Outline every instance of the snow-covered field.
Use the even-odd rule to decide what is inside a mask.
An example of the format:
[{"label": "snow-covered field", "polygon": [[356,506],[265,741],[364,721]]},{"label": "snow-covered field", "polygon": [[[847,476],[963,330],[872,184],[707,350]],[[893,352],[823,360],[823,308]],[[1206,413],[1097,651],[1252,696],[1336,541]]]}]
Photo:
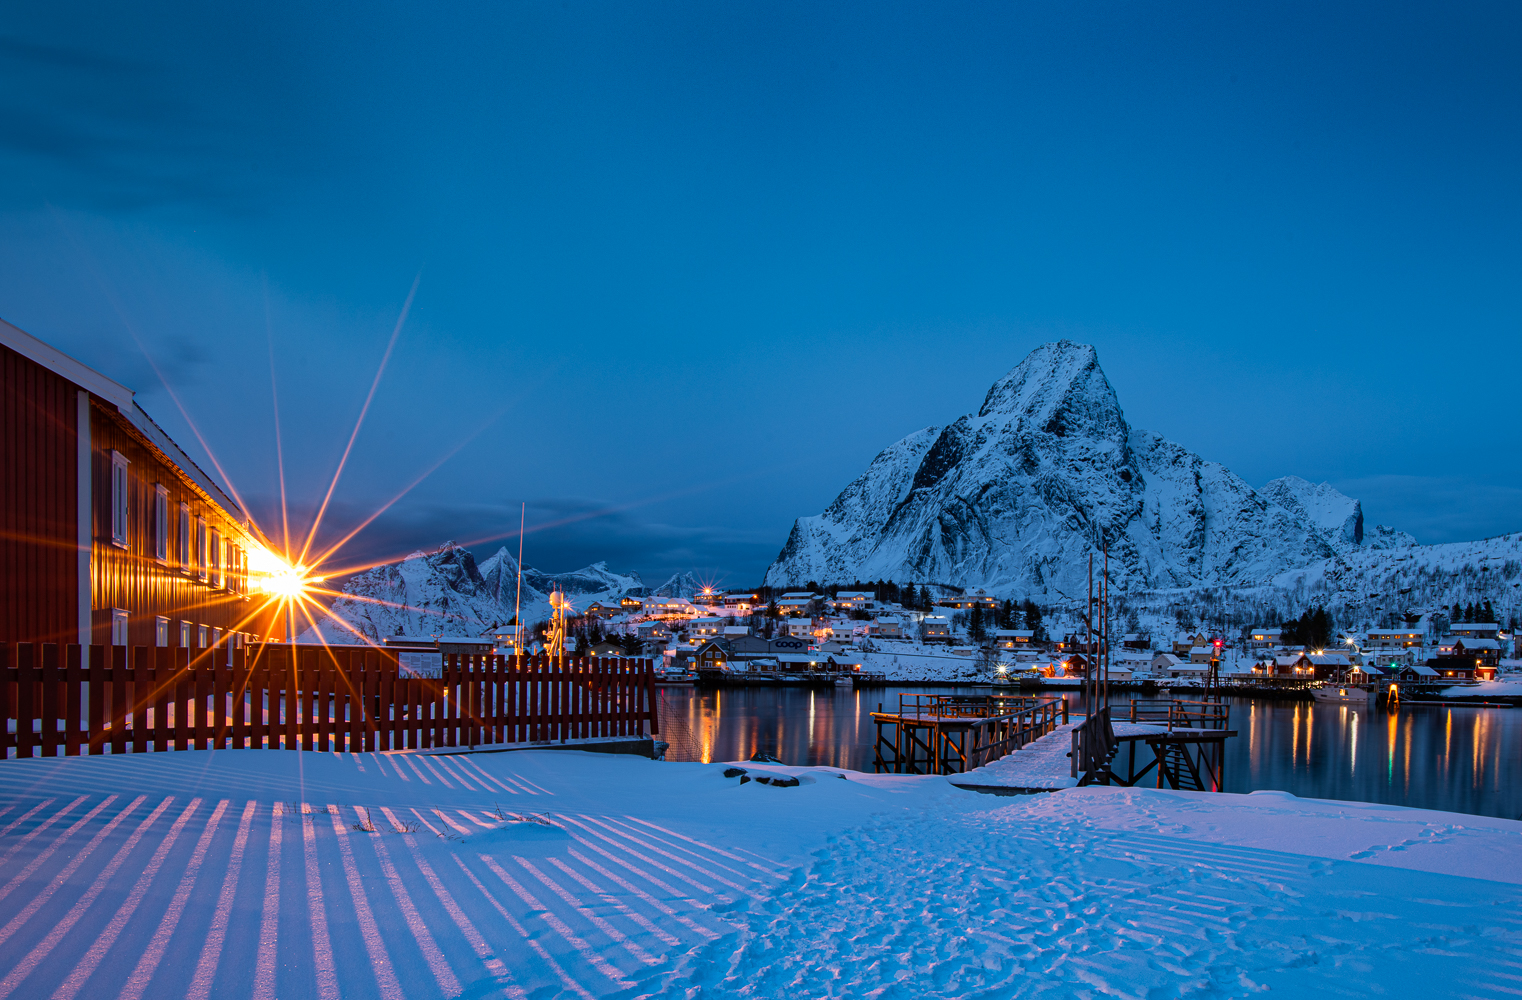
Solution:
[{"label": "snow-covered field", "polygon": [[1280,995],[1517,996],[1522,977],[1522,823],[1371,805],[1300,800],[1278,792],[1242,796],[1096,788],[1009,799],[958,791],[944,779],[745,765],[803,777],[801,787],[777,788],[723,777],[723,765],[677,764],[554,750],[452,757],[213,750],[146,756],[13,760],[0,767],[0,998],[644,996],[1240,996],[1271,989]]}]

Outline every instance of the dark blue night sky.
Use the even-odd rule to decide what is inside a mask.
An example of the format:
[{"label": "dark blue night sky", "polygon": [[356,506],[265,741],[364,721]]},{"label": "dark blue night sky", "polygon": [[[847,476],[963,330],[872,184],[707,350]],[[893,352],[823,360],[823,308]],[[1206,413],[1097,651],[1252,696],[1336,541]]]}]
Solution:
[{"label": "dark blue night sky", "polygon": [[374,559],[454,538],[489,552],[529,502],[528,563],[556,571],[597,559],[653,577],[693,568],[737,585],[757,582],[796,516],[817,513],[887,443],[977,408],[988,385],[1043,340],[1094,342],[1129,418],[1261,484],[1286,473],[1329,482],[1363,501],[1367,516],[1435,543],[1522,529],[1517,406],[1522,310],[1522,9],[1513,4],[921,3],[105,4],[61,1],[7,5],[0,21],[0,315],[128,385],[175,437],[200,454],[165,380],[254,511],[279,507],[270,371],[273,354],[291,498],[303,510],[320,500],[414,280],[417,294],[335,500],[334,528],[352,524],[449,457],[358,540],[355,553]]}]

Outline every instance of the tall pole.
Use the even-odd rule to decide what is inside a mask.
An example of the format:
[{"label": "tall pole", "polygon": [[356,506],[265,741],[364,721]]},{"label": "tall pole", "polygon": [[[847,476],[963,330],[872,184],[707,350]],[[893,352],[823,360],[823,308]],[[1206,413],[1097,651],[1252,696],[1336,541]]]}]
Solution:
[{"label": "tall pole", "polygon": [[1091,716],[1097,707],[1097,672],[1094,661],[1093,611],[1094,605],[1093,553],[1091,551],[1088,561],[1088,602],[1086,608],[1087,659],[1085,671],[1086,711]]},{"label": "tall pole", "polygon": [[1104,566],[1101,591],[1102,617],[1101,636],[1104,671],[1103,679],[1104,689],[1104,705],[1109,706],[1109,682],[1110,648],[1108,589],[1109,584],[1108,571],[1108,547],[1105,541],[1104,550]]},{"label": "tall pole", "polygon": [[526,501],[521,503],[520,514],[520,545],[517,563],[517,593],[515,601],[515,616],[514,651],[517,656],[521,657],[523,653],[523,624],[521,620],[521,594],[524,527],[526,515]]}]

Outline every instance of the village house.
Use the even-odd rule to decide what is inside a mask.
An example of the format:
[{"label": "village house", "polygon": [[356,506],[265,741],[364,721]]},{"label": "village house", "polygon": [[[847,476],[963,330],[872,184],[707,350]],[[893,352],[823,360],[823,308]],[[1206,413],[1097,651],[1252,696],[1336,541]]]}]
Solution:
[{"label": "village house", "polygon": [[922,622],[926,642],[950,643],[952,639],[952,630],[950,621],[942,616],[926,616]]},{"label": "village house", "polygon": [[834,598],[834,602],[837,607],[845,609],[864,608],[875,602],[875,593],[870,591],[839,591]]},{"label": "village house", "polygon": [[1282,629],[1278,627],[1269,627],[1255,626],[1248,631],[1248,647],[1253,650],[1264,651],[1279,646],[1282,635]]},{"label": "village house", "polygon": [[998,600],[981,590],[977,590],[973,594],[953,597],[943,597],[934,602],[937,606],[960,610],[969,610],[975,607],[981,607],[986,610],[996,610],[998,606]]},{"label": "village house", "polygon": [[997,648],[1011,650],[1029,647],[1032,641],[1033,630],[998,629],[992,633],[992,644]]},{"label": "village house", "polygon": [[626,609],[620,604],[593,602],[586,607],[582,613],[587,617],[593,617],[604,620],[612,618],[625,613]]},{"label": "village house", "polygon": [[807,615],[814,601],[812,597],[786,597],[776,602],[780,614],[786,616]]},{"label": "village house", "polygon": [[723,597],[723,603],[726,608],[735,609],[742,612],[747,612],[757,607],[759,602],[759,594],[755,592],[726,592]]},{"label": "village house", "polygon": [[869,635],[890,639],[896,639],[903,638],[904,634],[902,624],[898,619],[890,618],[879,618],[868,624]]},{"label": "village house", "polygon": [[1150,636],[1146,633],[1128,633],[1123,635],[1121,644],[1123,648],[1133,650],[1149,650],[1150,646]]},{"label": "village house", "polygon": [[811,618],[803,617],[790,619],[783,623],[787,634],[792,637],[813,640],[815,627]]}]

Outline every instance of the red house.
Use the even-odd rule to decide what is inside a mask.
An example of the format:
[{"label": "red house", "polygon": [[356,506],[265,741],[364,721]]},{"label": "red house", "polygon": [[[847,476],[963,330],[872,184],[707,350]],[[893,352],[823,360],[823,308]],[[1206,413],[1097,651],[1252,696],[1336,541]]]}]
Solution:
[{"label": "red house", "polygon": [[275,623],[255,610],[263,605],[249,591],[249,555],[266,549],[243,510],[136,403],[132,391],[0,319],[0,642],[42,642],[207,648],[241,644],[253,635],[270,636]]}]

